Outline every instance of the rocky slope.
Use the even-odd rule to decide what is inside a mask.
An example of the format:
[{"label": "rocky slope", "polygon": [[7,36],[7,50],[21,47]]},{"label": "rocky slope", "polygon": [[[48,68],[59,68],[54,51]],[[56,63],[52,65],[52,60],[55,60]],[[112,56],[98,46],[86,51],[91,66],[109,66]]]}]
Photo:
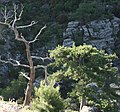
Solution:
[{"label": "rocky slope", "polygon": [[[72,21],[68,23],[66,30],[63,34],[64,41],[63,42],[63,46],[71,47],[75,41],[75,44],[80,41],[82,43],[78,43],[80,44],[87,43],[85,44],[90,44],[98,49],[106,50],[105,51],[110,54],[115,52],[113,51],[116,49],[120,49],[120,43],[119,45],[120,39],[120,35],[118,35],[120,31],[120,18],[114,17],[112,19],[98,20],[96,20],[92,21],[85,25],[81,26],[79,21]],[[115,65],[119,67],[120,70],[120,59],[118,59],[115,63]],[[80,35],[77,35],[78,34]]]}]

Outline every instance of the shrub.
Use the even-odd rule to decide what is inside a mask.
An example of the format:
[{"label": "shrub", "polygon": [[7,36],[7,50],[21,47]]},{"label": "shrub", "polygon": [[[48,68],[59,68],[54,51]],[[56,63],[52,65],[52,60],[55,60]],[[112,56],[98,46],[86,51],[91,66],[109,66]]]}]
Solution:
[{"label": "shrub", "polygon": [[6,100],[10,99],[8,98],[13,98],[17,99],[21,97],[23,97],[24,93],[24,89],[26,88],[26,83],[27,85],[26,79],[22,76],[20,75],[17,80],[15,80],[11,81],[10,86],[8,86],[2,90],[1,94],[4,98]]},{"label": "shrub", "polygon": [[39,98],[34,99],[33,103],[32,101],[32,106],[31,110],[34,110],[38,112],[54,112],[52,105],[48,104],[45,100],[45,99],[41,97]]},{"label": "shrub", "polygon": [[32,109],[36,109],[40,111],[41,112],[43,112],[45,110],[47,112],[58,112],[62,111],[64,107],[63,104],[62,99],[59,92],[59,87],[54,88],[54,83],[50,83],[50,85],[44,85],[42,82],[41,85],[38,89],[36,87],[35,90],[36,98],[33,100],[32,107],[33,105]]}]

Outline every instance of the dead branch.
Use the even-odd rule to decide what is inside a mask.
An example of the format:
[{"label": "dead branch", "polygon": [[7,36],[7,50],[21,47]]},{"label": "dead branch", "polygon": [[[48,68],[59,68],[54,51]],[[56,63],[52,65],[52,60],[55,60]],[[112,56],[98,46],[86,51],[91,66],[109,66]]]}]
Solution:
[{"label": "dead branch", "polygon": [[[23,42],[26,43],[28,43],[28,41],[26,40],[22,34],[21,32],[20,37],[21,37]],[[20,39],[19,37],[18,39]]]},{"label": "dead branch", "polygon": [[23,11],[24,8],[22,4],[21,5],[21,10],[17,18],[17,13],[18,5],[14,4],[13,3],[14,7],[14,19],[12,25],[13,29],[15,27],[15,23],[20,20],[21,20],[21,18]]},{"label": "dead branch", "polygon": [[[2,16],[3,14],[4,21],[2,22],[0,22],[0,24],[7,25],[11,28],[11,27],[14,28],[15,26],[16,21],[19,21],[21,18],[23,11],[24,8],[22,4],[21,5],[21,10],[19,14],[17,14],[17,11],[18,7],[15,3],[14,5],[14,15],[13,16],[7,16],[8,12],[6,6],[5,7],[3,10],[2,12],[1,10]],[[14,19],[13,20],[9,22],[9,18],[10,19],[14,16]],[[12,25],[11,26],[11,24],[12,24]]]},{"label": "dead branch", "polygon": [[43,27],[42,27],[36,36],[32,41],[29,41],[29,43],[33,43],[39,39],[37,39],[38,37],[41,33],[46,27],[46,25]]},{"label": "dead branch", "polygon": [[24,76],[24,77],[30,81],[30,77],[28,77],[25,73],[21,72],[19,73]]},{"label": "dead branch", "polygon": [[18,66],[29,68],[31,66],[23,64],[22,64],[18,61],[17,60],[9,59],[6,61],[7,60],[2,60],[0,56],[0,62],[8,64],[10,64],[17,67]]},{"label": "dead branch", "polygon": [[35,65],[35,69],[42,68],[44,69],[48,66],[41,65],[37,65],[36,67]]},{"label": "dead branch", "polygon": [[39,22],[31,21],[31,23],[27,25],[21,26],[16,26],[17,29],[27,28],[32,26],[38,23]]},{"label": "dead branch", "polygon": [[3,12],[2,13],[4,17],[4,21],[2,21],[4,22],[0,21],[0,24],[5,25],[7,25],[13,32],[14,30],[15,38],[16,40],[21,41],[25,43],[29,43],[29,44],[34,42],[38,40],[38,37],[41,33],[46,27],[46,25],[40,29],[40,30],[32,41],[27,41],[21,33],[20,35],[17,29],[27,28],[32,26],[38,23],[34,21],[33,20],[30,24],[21,26],[16,26],[16,22],[20,20],[21,20],[22,12],[23,14],[24,8],[22,4],[21,6],[21,10],[19,14],[17,12],[18,7],[15,3],[14,5],[14,16],[13,14],[14,18],[14,19],[9,22],[9,20],[12,16],[11,17],[7,16],[7,8],[5,7]]},{"label": "dead branch", "polygon": [[1,11],[2,14],[6,24],[8,19],[7,16],[7,9],[5,5],[5,9],[4,7],[3,12]]},{"label": "dead branch", "polygon": [[51,58],[47,57],[43,58],[43,57],[34,56],[30,56],[34,59],[39,59],[43,61],[44,62],[46,60],[48,60],[52,61]]},{"label": "dead branch", "polygon": [[9,24],[4,22],[2,22],[0,21],[1,26],[2,25],[6,25],[9,26]]}]

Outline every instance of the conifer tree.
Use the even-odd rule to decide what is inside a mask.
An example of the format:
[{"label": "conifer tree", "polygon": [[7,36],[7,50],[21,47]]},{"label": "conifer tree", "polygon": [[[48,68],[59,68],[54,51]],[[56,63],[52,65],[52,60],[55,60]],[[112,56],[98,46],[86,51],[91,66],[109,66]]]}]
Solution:
[{"label": "conifer tree", "polygon": [[115,107],[117,104],[117,100],[118,102],[120,97],[117,93],[117,90],[114,90],[112,87],[113,84],[117,86],[116,87],[119,87],[118,84],[120,81],[119,75],[117,73],[117,68],[113,66],[113,60],[114,60],[118,57],[114,54],[110,54],[110,55],[106,53],[102,50],[98,50],[90,45],[84,45],[82,46],[75,47],[74,45],[72,48],[63,47],[59,46],[54,50],[50,53],[51,58],[54,58],[55,62],[51,65],[58,68],[56,72],[54,73],[53,74],[52,78],[50,77],[51,80],[53,78],[58,82],[67,80],[71,80],[72,82],[72,86],[68,86],[70,90],[72,87],[72,91],[68,93],[71,95],[69,97],[73,100],[74,100],[76,99],[75,104],[78,100],[78,103],[81,102],[80,105],[80,111],[84,105],[91,105],[91,104],[103,111],[105,111],[117,109],[117,107]]}]

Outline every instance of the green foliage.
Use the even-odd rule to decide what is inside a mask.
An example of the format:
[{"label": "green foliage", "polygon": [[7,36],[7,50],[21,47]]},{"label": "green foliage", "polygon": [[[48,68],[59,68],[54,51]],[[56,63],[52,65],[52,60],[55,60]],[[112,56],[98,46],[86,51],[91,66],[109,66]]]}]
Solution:
[{"label": "green foliage", "polygon": [[[95,48],[94,50],[89,45],[88,49],[87,47],[77,48],[76,47],[70,48],[59,47],[54,51],[50,54],[55,58],[55,62],[54,64],[56,69],[58,66],[58,71],[53,74],[54,75],[49,78],[54,79],[57,81],[65,80],[67,82],[72,82],[71,85],[73,85],[73,91],[68,94],[68,96],[70,96],[73,102],[74,97],[75,95],[76,103],[78,102],[79,103],[80,98],[82,95],[86,96],[88,101],[90,101],[95,105],[102,109],[103,108],[109,108],[110,101],[108,99],[114,98],[113,97],[114,95],[107,94],[112,90],[110,89],[109,91],[109,86],[105,86],[110,84],[108,83],[115,82],[117,77],[118,76],[114,75],[112,75],[116,72],[116,68],[112,67],[111,63],[115,56],[111,55],[111,58],[109,62],[106,58],[110,58],[110,56],[109,56],[102,51],[97,51]],[[25,37],[28,37],[28,33],[30,41],[34,36],[44,24],[47,24],[47,28],[43,34],[41,34],[40,41],[39,41],[35,43],[37,47],[35,48],[38,48],[45,45],[49,48],[52,46],[50,42],[54,37],[57,44],[61,44],[62,42],[62,35],[63,31],[66,26],[67,22],[71,20],[69,19],[75,20],[79,20],[85,23],[95,19],[103,18],[107,18],[112,15],[111,14],[112,12],[116,16],[120,17],[120,13],[119,0],[48,0],[34,0],[34,2],[31,0],[20,0],[21,3],[25,6],[21,24],[19,25],[28,24],[33,20],[38,21],[38,29],[34,27],[32,28],[28,28],[29,31],[24,31],[23,33]],[[21,88],[22,89],[18,89],[19,87],[18,83],[24,82],[25,81],[18,82],[19,78],[17,81],[13,80],[9,86],[0,91],[6,98],[7,99],[15,94],[15,96],[20,96],[17,94],[22,92],[17,92],[23,90],[24,86],[20,86]],[[98,87],[103,90],[103,94],[96,94],[96,90],[89,88],[85,88],[87,84],[92,82],[97,82]],[[81,34],[76,34],[74,40],[78,46],[80,43],[81,45],[82,41]],[[52,105],[48,103],[45,99],[40,98],[41,102],[45,103],[47,109],[48,108],[49,108],[53,109]],[[14,74],[15,74],[15,70],[10,70],[10,75],[11,79],[16,78],[17,78]],[[97,103],[96,104],[96,100],[91,94],[98,98],[105,97],[102,100]],[[65,91],[63,92],[67,92],[72,89],[71,87],[64,85],[68,88],[63,90]],[[16,48],[17,47],[23,49],[23,47],[19,47],[20,46],[16,45],[12,54],[15,54]],[[106,9],[106,5],[110,6],[110,9]],[[120,54],[118,49],[117,49],[115,53]],[[6,4],[9,8],[13,5]],[[0,44],[4,44],[4,41],[0,41]],[[110,98],[106,97],[107,95],[111,97]],[[33,49],[34,45],[30,48]],[[0,7],[3,6],[0,3]],[[26,24],[25,20],[27,20]],[[88,95],[88,91],[89,89],[89,93]],[[62,93],[65,95],[67,94]],[[19,4],[18,0],[17,1]],[[57,21],[58,23],[55,22]],[[93,65],[95,66],[90,66]]]},{"label": "green foliage", "polygon": [[38,112],[53,112],[54,111],[52,105],[48,104],[49,103],[45,101],[44,98],[40,97],[41,98],[37,98],[32,102],[32,106],[31,110],[33,111],[34,110]]},{"label": "green foliage", "polygon": [[54,88],[54,83],[50,83],[50,85],[44,85],[42,81],[41,84],[39,88],[37,88],[39,89],[35,88],[35,92],[36,98],[37,99],[33,100],[32,107],[33,105],[32,109],[35,110],[37,110],[35,109],[39,110],[39,112],[58,112],[62,111],[64,107],[63,104],[62,99],[59,92],[59,87]]},{"label": "green foliage", "polygon": [[[73,86],[72,92],[69,92],[68,95],[72,100],[75,100],[76,98],[76,104],[80,102],[81,98],[83,97],[87,99],[87,101],[91,101],[95,103],[93,104],[98,104],[100,109],[105,111],[106,110],[107,111],[111,109],[112,111],[115,108],[117,103],[116,103],[119,98],[110,86],[111,83],[116,83],[116,84],[120,81],[118,75],[116,75],[117,69],[117,68],[112,66],[112,61],[116,59],[117,58],[116,55],[111,55],[113,54],[108,55],[108,54],[101,50],[100,51],[90,45],[84,45],[82,46],[75,47],[74,45],[72,48],[63,47],[59,46],[54,50],[50,52],[50,56],[55,59],[55,63],[54,61],[53,66],[58,67],[58,69],[53,75],[50,79],[55,79],[56,81],[60,81],[68,79],[73,81],[72,87]],[[93,86],[87,86],[90,84],[96,84]]]},{"label": "green foliage", "polygon": [[74,40],[76,46],[84,44],[83,43],[83,36],[81,32],[76,32],[73,40]]},{"label": "green foliage", "polygon": [[4,98],[6,100],[10,99],[8,98],[12,98],[19,99],[21,96],[22,98],[24,94],[24,90],[26,87],[27,81],[26,80],[23,76],[19,75],[18,79],[16,80],[11,81],[10,85],[3,89],[2,90],[1,94]]},{"label": "green foliage", "polygon": [[[48,26],[45,31],[41,36],[40,41],[41,39],[41,44],[44,45],[45,45],[45,42],[47,46],[49,47],[47,44],[49,44],[52,40],[56,41],[56,44],[61,44],[63,37],[62,39],[62,34],[64,30],[63,26],[58,24],[59,23],[52,23],[54,24],[50,24],[46,25]],[[39,41],[38,43],[37,43],[39,47],[40,45]]]},{"label": "green foliage", "polygon": [[111,14],[106,10],[106,5],[101,3],[99,3],[96,1],[91,1],[93,2],[80,3],[79,6],[76,11],[72,14],[71,13],[71,17],[72,19],[76,19],[82,21],[84,23],[97,19],[102,18],[102,19],[110,17]]}]

